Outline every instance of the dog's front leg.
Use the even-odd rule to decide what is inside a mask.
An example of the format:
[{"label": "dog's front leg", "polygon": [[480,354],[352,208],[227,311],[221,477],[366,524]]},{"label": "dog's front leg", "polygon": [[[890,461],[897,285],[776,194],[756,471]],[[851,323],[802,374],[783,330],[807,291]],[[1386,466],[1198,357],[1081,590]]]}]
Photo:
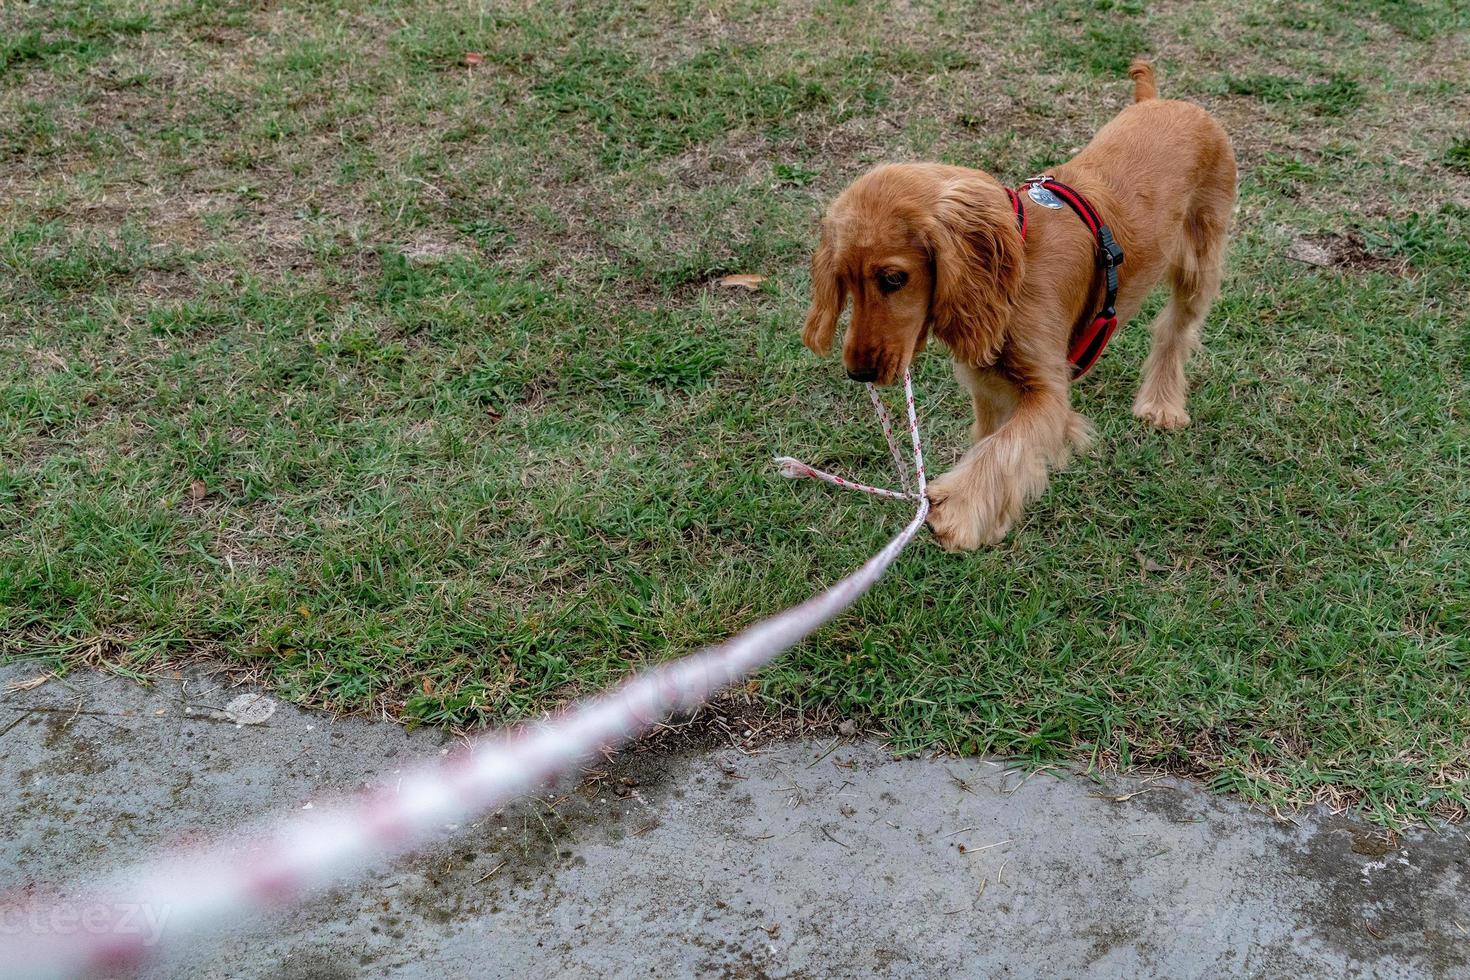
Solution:
[{"label": "dog's front leg", "polygon": [[928,486],[932,507],[928,520],[937,540],[946,550],[959,551],[1000,543],[1028,503],[1044,492],[1050,467],[1064,463],[1070,435],[1080,435],[1081,419],[1070,410],[1068,383],[1061,377],[1038,382],[1020,390],[1011,416],[992,433],[975,444],[953,469]]},{"label": "dog's front leg", "polygon": [[1017,392],[1015,386],[997,371],[989,369],[977,369],[957,360],[953,362],[954,377],[970,392],[974,414],[974,421],[970,430],[971,444],[976,443],[996,431],[1013,414],[1017,401]]}]

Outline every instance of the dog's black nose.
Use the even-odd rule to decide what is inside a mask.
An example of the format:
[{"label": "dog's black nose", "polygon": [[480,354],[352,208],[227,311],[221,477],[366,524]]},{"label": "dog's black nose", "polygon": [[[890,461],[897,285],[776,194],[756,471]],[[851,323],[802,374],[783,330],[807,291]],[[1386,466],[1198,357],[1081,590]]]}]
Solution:
[{"label": "dog's black nose", "polygon": [[878,371],[874,366],[857,370],[847,369],[847,375],[852,380],[858,382],[870,383],[876,381],[878,375]]}]

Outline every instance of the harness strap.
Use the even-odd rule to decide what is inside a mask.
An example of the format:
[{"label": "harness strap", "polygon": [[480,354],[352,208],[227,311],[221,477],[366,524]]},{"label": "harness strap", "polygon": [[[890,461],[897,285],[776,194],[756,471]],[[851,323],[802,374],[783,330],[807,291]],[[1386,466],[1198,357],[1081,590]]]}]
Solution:
[{"label": "harness strap", "polygon": [[1019,194],[1008,187],[1005,189],[1011,203],[1016,216],[1021,237],[1024,240],[1027,228],[1026,214]]},{"label": "harness strap", "polygon": [[[1041,175],[1026,179],[1020,186],[1026,188],[1041,185],[1057,197],[1079,216],[1097,241],[1100,261],[1104,270],[1105,293],[1103,308],[1071,343],[1068,356],[1073,366],[1073,378],[1080,378],[1094,365],[1117,327],[1116,302],[1118,287],[1117,268],[1124,262],[1124,253],[1092,204],[1078,191],[1048,175]],[[1025,215],[1019,194],[1007,189],[1017,213],[1024,237]]]}]

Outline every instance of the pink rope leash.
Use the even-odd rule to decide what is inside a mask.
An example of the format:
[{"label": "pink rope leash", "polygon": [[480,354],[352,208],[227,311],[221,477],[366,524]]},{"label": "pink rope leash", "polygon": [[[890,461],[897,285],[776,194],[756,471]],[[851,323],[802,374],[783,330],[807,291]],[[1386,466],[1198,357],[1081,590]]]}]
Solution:
[{"label": "pink rope leash", "polygon": [[[903,488],[906,493],[912,494],[908,468],[893,432],[890,416],[879,395],[875,385],[869,382],[865,387],[878,418]],[[907,393],[911,399],[911,386],[909,385],[906,372],[905,381]]]},{"label": "pink rope leash", "polygon": [[791,479],[812,478],[844,488],[896,499],[924,500],[926,496],[926,483],[910,378],[905,371],[904,382],[905,396],[919,489],[917,493],[912,490],[907,465],[894,435],[890,418],[873,383],[866,385],[870,400],[876,412],[903,488],[901,491],[866,485],[816,468],[789,456],[776,457],[775,461],[783,475]]},{"label": "pink rope leash", "polygon": [[[83,891],[68,890],[66,899],[46,903],[19,891],[20,901],[0,901],[0,977],[59,977],[128,971],[143,964],[162,947],[237,922],[247,915],[301,901],[314,892],[444,835],[447,824],[462,823],[575,770],[579,764],[632,740],[675,713],[693,711],[722,688],[740,680],[843,612],[877,581],[924,524],[929,509],[921,446],[910,379],[905,373],[904,386],[918,491],[886,491],[830,477],[836,484],[918,502],[914,518],[872,558],[833,586],[717,645],[647,670],[603,695],[571,707],[544,722],[484,736],[463,749],[411,769],[393,789],[382,788],[315,811],[232,835],[212,846],[141,865]],[[896,461],[902,459],[876,393],[872,394]],[[830,476],[790,459],[791,464],[820,479]]]}]

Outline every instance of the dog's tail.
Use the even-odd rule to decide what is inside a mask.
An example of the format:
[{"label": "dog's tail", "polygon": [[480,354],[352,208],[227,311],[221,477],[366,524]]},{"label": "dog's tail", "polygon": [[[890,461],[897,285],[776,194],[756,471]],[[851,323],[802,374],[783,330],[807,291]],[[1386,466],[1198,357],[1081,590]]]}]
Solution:
[{"label": "dog's tail", "polygon": [[1135,82],[1134,96],[1135,102],[1140,102],[1150,99],[1158,98],[1159,94],[1157,87],[1153,68],[1150,62],[1142,59],[1135,59],[1128,69],[1128,75]]}]

